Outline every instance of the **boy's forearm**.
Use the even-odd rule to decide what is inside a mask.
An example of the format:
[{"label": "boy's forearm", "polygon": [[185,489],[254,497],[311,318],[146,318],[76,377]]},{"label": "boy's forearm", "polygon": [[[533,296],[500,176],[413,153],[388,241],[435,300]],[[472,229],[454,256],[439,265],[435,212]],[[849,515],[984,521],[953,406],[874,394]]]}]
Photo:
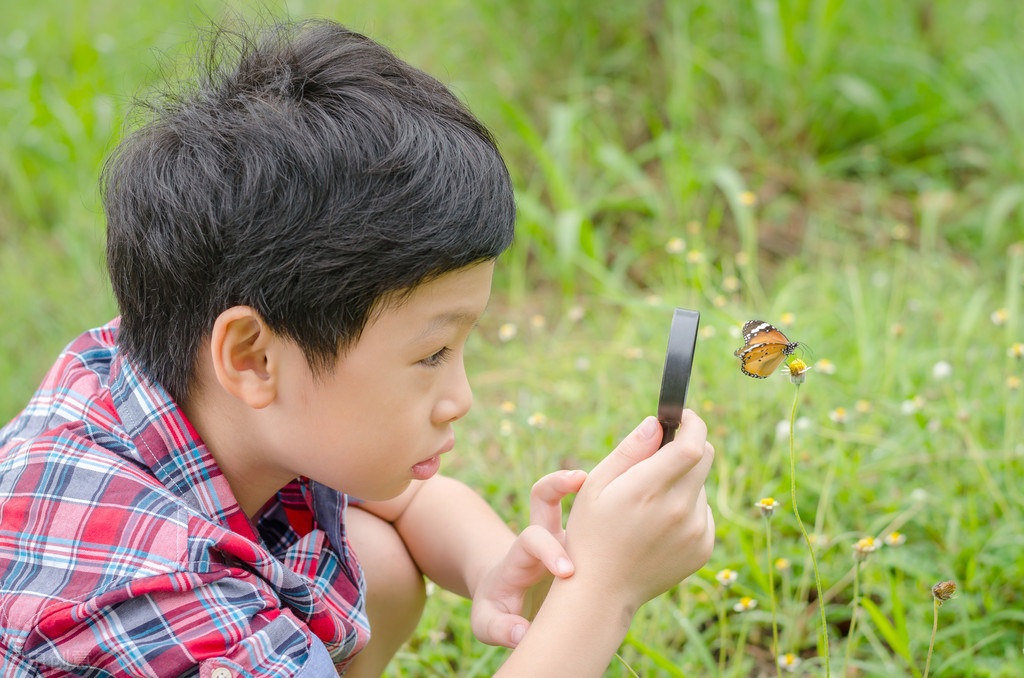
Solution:
[{"label": "boy's forearm", "polygon": [[595,586],[591,586],[582,578],[574,576],[563,580],[555,580],[542,606],[523,639],[497,673],[494,678],[552,678],[570,675],[585,678],[602,676],[625,637],[636,609]]},{"label": "boy's forearm", "polygon": [[480,496],[461,482],[439,475],[420,484],[406,506],[392,521],[405,543],[412,557],[425,575],[442,587],[466,597],[471,597],[480,578],[507,552],[515,538],[511,530]]}]

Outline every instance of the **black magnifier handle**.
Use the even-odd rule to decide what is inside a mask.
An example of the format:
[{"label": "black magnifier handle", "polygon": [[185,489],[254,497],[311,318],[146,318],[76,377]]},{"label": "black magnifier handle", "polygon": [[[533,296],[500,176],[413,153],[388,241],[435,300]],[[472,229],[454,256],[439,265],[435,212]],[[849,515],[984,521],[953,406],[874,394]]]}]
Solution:
[{"label": "black magnifier handle", "polygon": [[662,447],[672,441],[680,424],[686,398],[692,367],[699,322],[699,312],[687,309],[675,308],[670,329],[662,380],[658,409],[658,417],[663,429]]}]

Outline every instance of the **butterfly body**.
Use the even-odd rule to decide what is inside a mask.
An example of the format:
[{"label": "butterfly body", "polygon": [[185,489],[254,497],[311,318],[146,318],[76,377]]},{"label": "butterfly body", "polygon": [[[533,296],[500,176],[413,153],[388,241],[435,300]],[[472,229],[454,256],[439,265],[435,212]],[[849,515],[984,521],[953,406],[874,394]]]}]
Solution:
[{"label": "butterfly body", "polygon": [[741,371],[748,376],[761,379],[766,378],[790,355],[798,348],[799,342],[792,342],[779,330],[769,323],[759,320],[750,320],[743,325],[743,335],[744,345],[733,354],[741,359]]}]

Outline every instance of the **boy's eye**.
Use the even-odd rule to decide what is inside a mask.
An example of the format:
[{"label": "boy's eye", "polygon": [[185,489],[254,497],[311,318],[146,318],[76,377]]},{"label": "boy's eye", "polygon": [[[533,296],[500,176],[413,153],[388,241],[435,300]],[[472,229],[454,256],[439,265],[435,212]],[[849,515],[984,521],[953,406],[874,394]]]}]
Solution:
[{"label": "boy's eye", "polygon": [[430,367],[436,367],[443,363],[450,357],[451,351],[450,347],[444,347],[435,353],[419,361],[424,365]]}]

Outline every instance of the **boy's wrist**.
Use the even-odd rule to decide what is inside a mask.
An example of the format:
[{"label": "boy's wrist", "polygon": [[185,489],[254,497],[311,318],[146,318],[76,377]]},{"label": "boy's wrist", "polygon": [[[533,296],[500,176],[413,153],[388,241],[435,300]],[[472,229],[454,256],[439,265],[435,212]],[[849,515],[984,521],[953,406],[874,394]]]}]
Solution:
[{"label": "boy's wrist", "polygon": [[558,601],[564,598],[580,611],[588,609],[604,624],[611,624],[613,629],[618,629],[624,637],[629,628],[636,613],[643,603],[635,601],[632,597],[626,594],[622,586],[611,585],[588,578],[586,574],[577,573],[566,579],[555,578],[548,591],[546,601],[552,599]]},{"label": "boy's wrist", "polygon": [[544,602],[522,641],[496,676],[503,678],[526,676],[537,678],[564,676],[570,666],[572,675],[585,678],[602,676],[614,654],[625,638],[638,607],[622,595],[593,579],[573,575],[566,579],[555,579]]}]

